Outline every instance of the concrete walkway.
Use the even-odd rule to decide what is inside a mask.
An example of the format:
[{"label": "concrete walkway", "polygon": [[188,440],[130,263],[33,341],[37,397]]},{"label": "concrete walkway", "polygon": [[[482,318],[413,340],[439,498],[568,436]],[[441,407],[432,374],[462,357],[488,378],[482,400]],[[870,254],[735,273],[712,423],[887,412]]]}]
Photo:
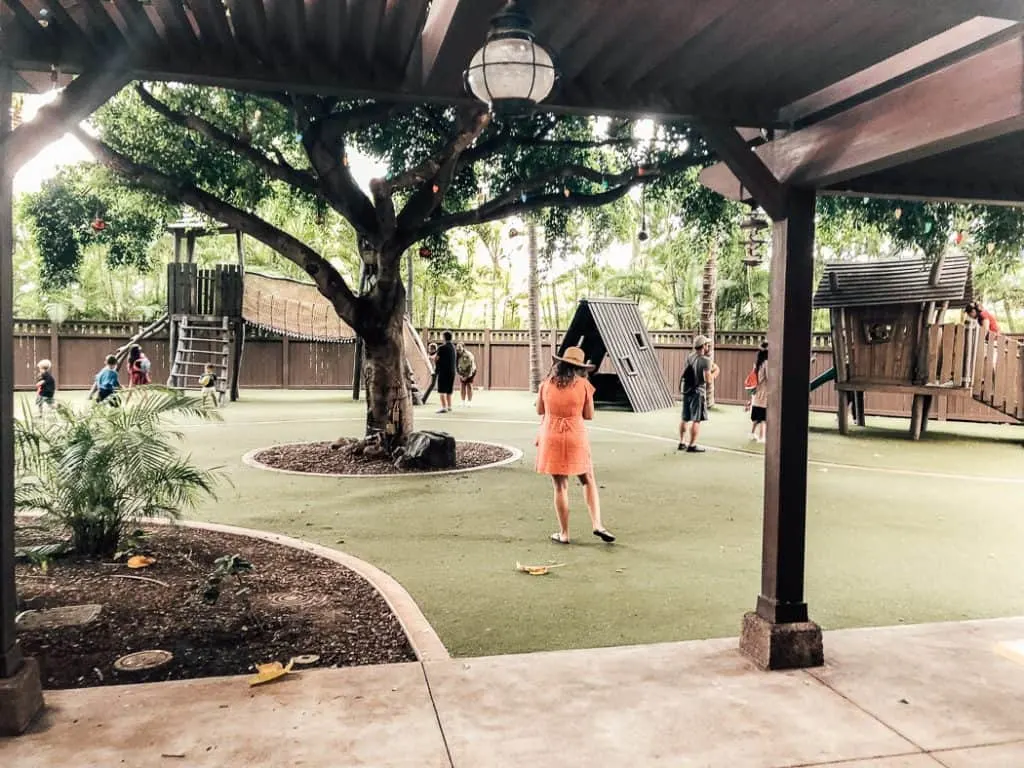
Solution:
[{"label": "concrete walkway", "polygon": [[1024,656],[1015,642],[1024,640],[1024,618],[831,632],[826,634],[826,668],[777,674],[758,672],[739,656],[733,639],[304,672],[261,688],[251,689],[238,677],[49,693],[47,715],[28,735],[0,742],[0,766],[90,766],[355,766],[427,768],[521,768],[525,765],[580,767],[706,766],[716,768],[774,768],[841,764],[847,768],[989,768],[1024,765]]}]

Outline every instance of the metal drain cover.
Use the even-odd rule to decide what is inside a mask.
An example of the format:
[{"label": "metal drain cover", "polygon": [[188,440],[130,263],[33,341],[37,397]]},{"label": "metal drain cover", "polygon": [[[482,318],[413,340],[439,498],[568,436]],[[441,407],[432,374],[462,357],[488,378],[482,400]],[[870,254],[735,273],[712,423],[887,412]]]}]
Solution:
[{"label": "metal drain cover", "polygon": [[114,669],[124,672],[144,671],[158,668],[167,664],[173,659],[173,654],[163,650],[145,650],[120,657],[113,663]]}]

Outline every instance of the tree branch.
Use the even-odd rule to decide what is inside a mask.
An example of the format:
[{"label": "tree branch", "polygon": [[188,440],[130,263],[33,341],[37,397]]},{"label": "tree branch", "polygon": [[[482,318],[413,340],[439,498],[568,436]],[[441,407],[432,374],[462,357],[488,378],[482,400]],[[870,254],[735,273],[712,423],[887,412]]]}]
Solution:
[{"label": "tree branch", "polygon": [[315,251],[293,236],[255,215],[242,210],[187,182],[181,182],[152,167],[137,163],[76,126],[72,131],[82,144],[104,165],[132,184],[145,188],[170,200],[187,205],[255,238],[300,267],[313,278],[321,294],[331,302],[339,316],[355,330],[361,332],[360,299],[355,296],[339,272]]},{"label": "tree branch", "polygon": [[[659,165],[639,166],[619,174],[607,174],[583,166],[569,165],[527,180],[500,196],[474,209],[433,218],[416,233],[416,240],[459,227],[489,222],[546,208],[592,208],[602,206],[622,198],[632,187],[650,183],[671,174],[699,164],[699,159],[691,156],[680,156]],[[597,194],[569,193],[550,193],[528,197],[523,202],[522,193],[542,188],[553,181],[567,178],[582,178],[596,182],[608,182],[610,188]]]},{"label": "tree branch", "polygon": [[285,162],[281,153],[277,152],[280,162],[275,162],[251,145],[197,115],[183,113],[174,109],[151,94],[141,83],[137,83],[135,89],[144,104],[158,113],[171,123],[195,132],[213,141],[223,145],[233,152],[252,163],[269,176],[303,191],[315,194],[317,190],[316,182],[312,175],[294,168]]},{"label": "tree branch", "polygon": [[381,226],[373,205],[357,184],[349,169],[345,139],[346,133],[354,129],[370,118],[371,113],[381,119],[380,112],[367,109],[333,114],[312,121],[303,133],[303,146],[320,181],[322,190],[332,206],[348,220],[358,233],[379,249],[381,243]]}]

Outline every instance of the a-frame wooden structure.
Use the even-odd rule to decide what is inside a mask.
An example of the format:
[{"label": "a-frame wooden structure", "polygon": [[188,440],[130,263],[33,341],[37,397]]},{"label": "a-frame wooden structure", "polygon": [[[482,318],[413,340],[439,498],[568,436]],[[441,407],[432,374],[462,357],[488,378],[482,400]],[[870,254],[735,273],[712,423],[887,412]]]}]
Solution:
[{"label": "a-frame wooden structure", "polygon": [[579,346],[584,350],[587,359],[597,368],[590,378],[595,388],[595,404],[625,406],[637,412],[646,412],[672,407],[674,400],[636,303],[628,299],[600,298],[581,300],[559,347],[559,355],[569,346]]}]

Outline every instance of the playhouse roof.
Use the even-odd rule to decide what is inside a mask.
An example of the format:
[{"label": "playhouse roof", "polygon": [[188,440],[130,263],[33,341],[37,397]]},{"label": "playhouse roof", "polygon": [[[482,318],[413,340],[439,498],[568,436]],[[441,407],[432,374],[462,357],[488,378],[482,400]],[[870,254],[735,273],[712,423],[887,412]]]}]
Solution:
[{"label": "playhouse roof", "polygon": [[814,298],[814,308],[831,308],[857,306],[903,304],[934,301],[964,302],[970,300],[972,293],[970,262],[965,255],[948,255],[942,260],[941,273],[934,285],[931,278],[935,262],[929,259],[893,260],[862,262],[837,262],[826,264]]},{"label": "playhouse roof", "polygon": [[636,303],[625,299],[602,298],[581,300],[560,346],[560,353],[568,347],[582,344],[588,359],[599,367],[606,354],[616,372],[634,411],[644,412],[671,407],[674,403],[655,350],[650,339]]}]

